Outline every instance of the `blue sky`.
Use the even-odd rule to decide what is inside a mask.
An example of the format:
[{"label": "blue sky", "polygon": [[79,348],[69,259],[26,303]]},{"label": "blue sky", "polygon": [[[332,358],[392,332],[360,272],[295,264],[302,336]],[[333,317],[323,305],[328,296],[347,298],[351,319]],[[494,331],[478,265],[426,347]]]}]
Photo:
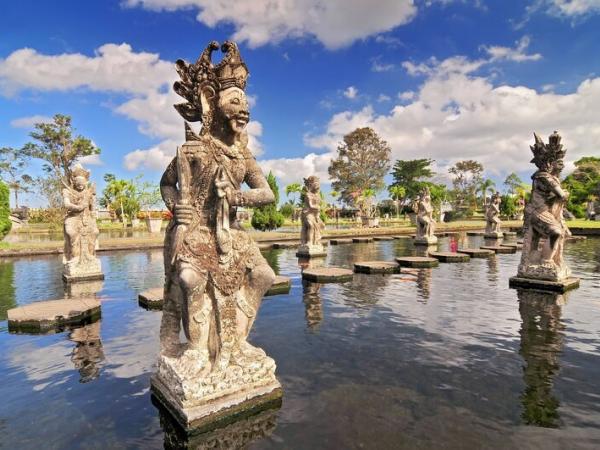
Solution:
[{"label": "blue sky", "polygon": [[263,0],[228,2],[224,0],[24,1],[3,3],[0,10],[0,145],[17,147],[27,142],[32,123],[59,113],[70,114],[78,131],[91,139],[102,149],[101,158],[87,162],[101,190],[106,171],[129,178],[141,173],[154,182],[183,139],[183,123],[171,105],[179,100],[169,89],[176,76],[172,63],[178,58],[194,61],[210,40],[236,39],[251,73],[247,92],[251,97],[251,146],[265,171],[273,170],[283,185],[313,174],[320,176],[327,192],[327,166],[342,136],[358,126],[371,126],[392,145],[393,159],[434,158],[440,181],[445,178],[448,166],[460,159],[478,159],[485,165],[486,175],[500,182],[510,171],[517,171],[526,180],[531,172],[529,149],[533,130],[548,136],[555,128],[563,133],[569,163],[584,155],[599,154],[600,130],[600,0],[535,0],[531,1],[409,0]]}]

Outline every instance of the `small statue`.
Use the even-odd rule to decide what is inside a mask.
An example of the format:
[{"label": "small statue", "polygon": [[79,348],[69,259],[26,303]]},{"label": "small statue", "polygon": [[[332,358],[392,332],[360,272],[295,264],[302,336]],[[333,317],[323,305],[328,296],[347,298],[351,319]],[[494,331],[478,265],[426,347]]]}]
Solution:
[{"label": "small statue", "polygon": [[325,256],[326,253],[321,242],[321,233],[325,226],[320,217],[320,207],[321,201],[319,179],[315,175],[304,179],[305,188],[304,197],[304,205],[301,217],[302,224],[301,237],[301,244],[296,255],[302,257],[321,256]]},{"label": "small statue", "polygon": [[495,192],[492,196],[486,210],[486,228],[484,236],[486,238],[494,239],[498,239],[503,237],[503,233],[501,231],[500,207],[501,201],[501,197],[499,193]]},{"label": "small statue", "polygon": [[[256,397],[273,399],[281,396],[280,384],[275,377],[275,363],[264,351],[249,344],[247,338],[258,312],[263,296],[275,280],[275,275],[255,244],[236,219],[236,208],[240,206],[251,207],[272,203],[275,198],[258,164],[248,148],[248,136],[245,129],[249,119],[248,102],[244,91],[248,72],[235,43],[226,41],[220,49],[226,54],[220,64],[212,65],[210,54],[220,46],[212,41],[194,65],[178,59],[176,67],[182,81],[174,83],[174,90],[188,101],[174,106],[185,120],[203,122],[200,134],[196,134],[186,122],[186,141],[180,148],[161,179],[161,193],[167,207],[175,215],[166,229],[164,257],[166,276],[163,313],[160,334],[161,347],[157,372],[152,379],[152,389],[168,408],[175,411],[184,428],[190,428],[200,420],[210,421],[210,415],[217,412],[227,415],[227,409],[239,407],[246,401],[257,402]],[[187,342],[179,343],[182,323]],[[241,184],[246,183],[251,189],[242,191]]]},{"label": "small statue", "polygon": [[96,221],[97,216],[96,209],[96,198],[95,185],[89,182],[90,172],[84,169],[81,165],[77,164],[70,172],[69,183],[64,183],[63,196],[63,201],[66,212],[64,223],[64,229],[63,278],[66,282],[94,280],[103,279],[100,261],[96,256],[97,241],[99,233]]},{"label": "small statue", "polygon": [[[559,177],[564,165],[563,159],[566,151],[561,143],[561,136],[555,131],[549,138],[549,143],[545,144],[539,136],[534,133],[535,143],[531,148],[534,156],[531,162],[535,164],[538,169],[533,175],[531,199],[526,205],[523,226],[524,238],[522,254],[517,276],[510,279],[511,287],[523,286],[527,287],[548,288],[563,290],[578,286],[579,280],[575,278],[570,278],[571,272],[563,257],[563,249],[565,238],[571,234],[563,218],[563,210],[568,198],[568,192],[562,189]],[[541,279],[541,283],[534,282]]]},{"label": "small statue", "polygon": [[437,238],[434,234],[436,223],[433,216],[433,208],[429,189],[426,186],[420,193],[416,206],[416,236],[413,244],[431,245],[437,243]]}]

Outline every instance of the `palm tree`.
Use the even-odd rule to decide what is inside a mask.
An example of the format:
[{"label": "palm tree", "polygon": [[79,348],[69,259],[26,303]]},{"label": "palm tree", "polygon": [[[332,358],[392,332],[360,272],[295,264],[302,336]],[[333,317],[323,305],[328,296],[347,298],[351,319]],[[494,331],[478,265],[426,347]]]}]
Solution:
[{"label": "palm tree", "polygon": [[388,187],[388,191],[390,195],[394,201],[396,206],[396,217],[399,218],[399,209],[400,199],[404,198],[406,194],[406,190],[403,186],[397,185],[393,185]]},{"label": "palm tree", "polygon": [[491,189],[496,187],[495,183],[493,180],[489,179],[484,179],[479,185],[479,189],[482,194],[483,198],[483,204],[484,208],[486,207],[487,203],[487,190],[493,190]]},{"label": "palm tree", "polygon": [[[288,185],[285,187],[286,196],[290,197],[290,194],[301,194],[302,190],[302,186],[298,183],[292,183]],[[291,199],[291,203],[294,208],[294,210],[296,205],[295,196]],[[292,215],[292,221],[296,220],[295,219],[295,210]]]}]

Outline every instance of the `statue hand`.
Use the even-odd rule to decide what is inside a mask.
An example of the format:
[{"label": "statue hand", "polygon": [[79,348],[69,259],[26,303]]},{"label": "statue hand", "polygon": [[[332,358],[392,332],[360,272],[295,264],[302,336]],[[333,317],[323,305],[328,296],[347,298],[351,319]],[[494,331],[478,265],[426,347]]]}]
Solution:
[{"label": "statue hand", "polygon": [[177,224],[183,225],[187,225],[191,224],[194,209],[192,205],[179,204],[175,204],[174,214]]}]

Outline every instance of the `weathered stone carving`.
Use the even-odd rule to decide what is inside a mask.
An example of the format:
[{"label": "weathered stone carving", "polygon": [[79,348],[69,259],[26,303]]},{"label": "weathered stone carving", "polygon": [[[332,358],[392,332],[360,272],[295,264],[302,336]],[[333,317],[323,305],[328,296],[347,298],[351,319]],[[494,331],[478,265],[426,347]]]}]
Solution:
[{"label": "weathered stone carving", "polygon": [[304,199],[304,205],[301,217],[302,224],[301,235],[301,244],[296,255],[302,257],[321,256],[325,256],[326,253],[321,242],[321,233],[324,228],[324,224],[320,217],[320,205],[321,201],[319,179],[314,175],[304,179],[305,188]]},{"label": "weathered stone carving", "polygon": [[[221,48],[225,55],[220,64],[212,65],[210,54],[220,46],[213,41],[193,65],[178,59],[176,67],[181,79],[174,84],[174,90],[188,101],[174,106],[187,121],[202,121],[201,134],[195,134],[186,122],[186,142],[178,148],[176,156],[167,168],[161,180],[161,192],[166,205],[175,215],[166,229],[164,257],[166,276],[163,312],[160,335],[161,347],[157,373],[153,376],[152,383],[155,394],[179,420],[185,428],[192,428],[211,421],[211,415],[217,412],[222,416],[281,395],[280,385],[275,376],[275,363],[264,351],[249,344],[246,339],[255,319],[263,296],[275,280],[275,274],[260,253],[257,246],[236,220],[236,207],[265,205],[274,201],[274,196],[256,161],[248,148],[248,137],[245,128],[249,120],[248,102],[244,90],[248,73],[235,43],[226,41]],[[180,343],[179,335],[182,323],[187,342]],[[246,183],[251,189],[241,192],[241,183]]]},{"label": "weathered stone carving", "polygon": [[417,216],[416,219],[416,235],[414,243],[417,244],[429,245],[437,243],[437,237],[434,235],[436,222],[433,217],[433,207],[431,203],[431,198],[429,188],[424,188],[421,193],[417,202],[416,211]]},{"label": "weathered stone carving", "polygon": [[503,237],[503,234],[501,230],[500,207],[501,201],[501,197],[499,193],[495,192],[492,196],[486,210],[486,228],[484,236],[486,238],[495,239],[499,239]]},{"label": "weathered stone carving", "polygon": [[571,234],[563,219],[563,209],[568,197],[568,192],[562,189],[559,176],[564,166],[563,160],[566,151],[561,143],[561,136],[555,131],[549,138],[549,143],[545,144],[538,135],[534,133],[535,143],[531,148],[534,156],[531,162],[537,166],[538,170],[533,174],[532,192],[530,201],[526,204],[523,230],[524,236],[522,255],[517,276],[510,279],[511,286],[531,287],[552,289],[561,291],[578,285],[578,279],[570,278],[571,272],[563,257],[563,249],[565,238]]},{"label": "weathered stone carving", "polygon": [[66,282],[103,279],[100,261],[96,256],[97,241],[99,233],[96,221],[96,198],[95,185],[89,182],[90,171],[85,170],[81,165],[77,165],[72,169],[68,183],[64,183],[63,196],[63,201],[66,212],[64,224],[63,278]]}]

